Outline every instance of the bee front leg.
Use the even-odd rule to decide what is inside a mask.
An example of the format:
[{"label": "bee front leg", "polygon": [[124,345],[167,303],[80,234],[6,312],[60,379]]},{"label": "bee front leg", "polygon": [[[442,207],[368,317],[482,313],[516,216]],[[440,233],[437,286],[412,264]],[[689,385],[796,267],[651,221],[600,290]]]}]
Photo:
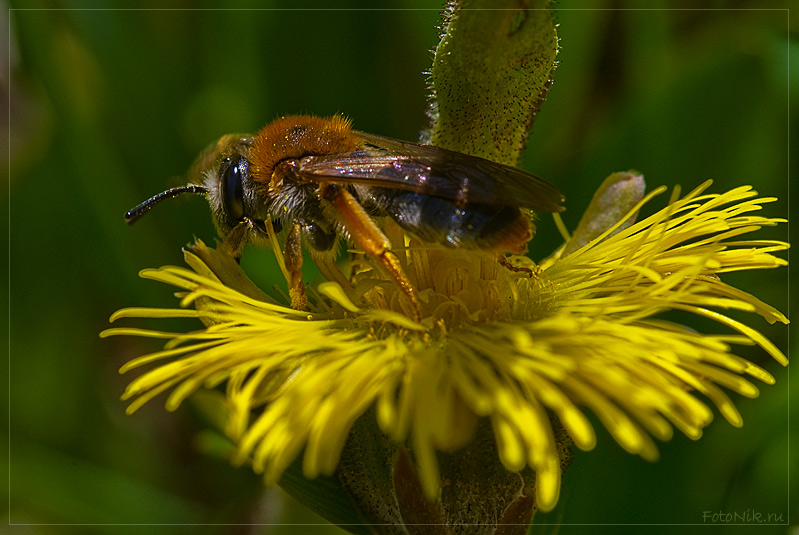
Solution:
[{"label": "bee front leg", "polygon": [[221,244],[221,250],[235,259],[237,263],[240,261],[244,247],[247,241],[248,227],[247,222],[241,222],[234,227],[225,235]]},{"label": "bee front leg", "polygon": [[291,307],[297,310],[305,310],[307,303],[307,298],[302,279],[302,272],[303,256],[301,234],[301,227],[300,223],[295,221],[289,230],[286,238],[284,250],[284,260],[288,276],[287,280],[291,302]]},{"label": "bee front leg", "polygon": [[335,207],[341,223],[349,234],[353,242],[368,255],[379,260],[384,268],[396,282],[408,298],[412,308],[412,313],[416,321],[421,321],[421,313],[419,303],[416,297],[416,291],[404,272],[398,258],[391,250],[391,243],[356,199],[345,189],[335,184],[321,184],[319,191],[320,196],[330,202]]}]

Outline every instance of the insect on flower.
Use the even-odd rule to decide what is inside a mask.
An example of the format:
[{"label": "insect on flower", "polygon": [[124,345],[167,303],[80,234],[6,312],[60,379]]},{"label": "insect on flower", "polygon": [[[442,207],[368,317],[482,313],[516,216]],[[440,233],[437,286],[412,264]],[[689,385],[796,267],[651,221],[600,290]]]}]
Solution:
[{"label": "insect on flower", "polygon": [[285,258],[293,308],[305,307],[305,294],[301,276],[303,241],[314,256],[334,256],[340,236],[348,239],[366,254],[376,259],[407,295],[418,319],[419,309],[414,290],[376,219],[389,217],[403,229],[425,242],[492,252],[506,265],[503,253],[523,254],[535,231],[529,210],[562,211],[563,195],[551,185],[522,170],[481,158],[431,146],[401,141],[352,130],[350,121],[342,117],[285,116],[267,125],[254,136],[226,135],[200,157],[190,173],[194,183],[162,192],[124,214],[128,224],[135,221],[160,201],[185,193],[206,194],[225,249],[239,259],[245,244],[268,245],[267,221],[279,232],[286,227]]}]

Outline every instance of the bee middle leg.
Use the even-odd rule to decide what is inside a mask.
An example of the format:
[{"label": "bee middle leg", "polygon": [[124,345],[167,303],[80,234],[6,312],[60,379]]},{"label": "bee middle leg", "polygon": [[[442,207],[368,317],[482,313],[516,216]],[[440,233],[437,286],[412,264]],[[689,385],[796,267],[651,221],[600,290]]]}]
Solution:
[{"label": "bee middle leg", "polygon": [[331,202],[340,217],[340,222],[348,232],[353,242],[364,251],[364,253],[379,260],[383,267],[397,283],[410,302],[415,320],[421,320],[421,312],[415,289],[402,269],[399,259],[391,250],[391,243],[356,199],[345,189],[335,184],[321,184],[319,192],[321,197]]}]

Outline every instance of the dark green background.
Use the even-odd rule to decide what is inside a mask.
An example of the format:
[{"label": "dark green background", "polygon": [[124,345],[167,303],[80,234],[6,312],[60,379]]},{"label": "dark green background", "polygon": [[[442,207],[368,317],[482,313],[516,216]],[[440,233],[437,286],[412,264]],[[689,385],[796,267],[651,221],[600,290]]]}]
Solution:
[{"label": "dark green background", "polygon": [[[334,533],[337,528],[239,525],[320,521],[275,490],[264,490],[257,475],[202,452],[204,420],[191,402],[168,414],[160,398],[128,417],[119,396],[135,373],[121,378],[116,371],[126,360],[159,347],[151,340],[97,338],[112,311],[128,305],[172,305],[171,289],[136,277],[141,268],[181,263],[180,247],[196,236],[212,243],[215,235],[205,203],[197,197],[166,202],[132,228],[123,224],[123,212],[153,194],[175,185],[204,145],[227,132],[251,132],[283,113],[347,114],[358,129],[413,141],[425,123],[425,76],[437,38],[438,2],[420,0],[394,4],[423,10],[383,11],[188,10],[225,5],[208,2],[135,3],[11,2],[11,50],[2,88],[10,92],[9,210],[10,270],[9,456],[8,518],[13,530],[28,533],[123,533],[152,530],[113,524],[210,524],[203,526],[162,526],[160,533]],[[522,166],[559,187],[567,197],[566,223],[573,228],[594,189],[610,172],[634,168],[644,173],[650,186],[681,184],[687,190],[712,177],[716,192],[747,183],[780,200],[767,208],[766,215],[788,217],[789,133],[798,105],[789,118],[788,101],[798,91],[789,76],[789,50],[797,73],[796,14],[789,29],[787,10],[750,10],[762,2],[704,2],[711,10],[683,10],[696,2],[561,1],[557,18],[562,48],[553,88],[535,123]],[[626,454],[599,425],[597,450],[577,453],[565,476],[558,508],[538,519],[534,532],[569,534],[650,531],[682,533],[696,528],[673,525],[703,523],[703,511],[775,513],[788,522],[788,373],[757,348],[742,347],[738,352],[774,373],[779,382],[753,401],[734,396],[746,422],[742,430],[731,427],[719,415],[697,444],[679,435],[661,447],[662,460],[653,465]],[[788,312],[788,269],[724,278]],[[252,277],[267,287],[280,279],[269,252],[247,251],[243,264]],[[547,255],[559,243],[549,216],[543,216],[530,253],[535,258]],[[737,314],[770,337],[787,353],[788,328]],[[763,230],[761,238],[787,239],[787,225]],[[172,7],[176,10],[83,10],[107,7]],[[694,322],[702,332],[726,332],[714,323]],[[260,2],[257,7],[294,7],[292,2]],[[336,7],[366,7],[353,0]],[[799,495],[794,470],[792,495]],[[636,524],[664,524],[654,530]]]}]

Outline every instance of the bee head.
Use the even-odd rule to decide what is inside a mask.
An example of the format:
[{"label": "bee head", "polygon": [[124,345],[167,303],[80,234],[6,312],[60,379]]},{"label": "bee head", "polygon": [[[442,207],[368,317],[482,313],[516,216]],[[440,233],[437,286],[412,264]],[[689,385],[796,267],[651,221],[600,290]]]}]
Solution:
[{"label": "bee head", "polygon": [[165,191],[154,196],[127,212],[124,217],[130,225],[163,200],[187,193],[204,194],[210,205],[215,225],[227,248],[234,256],[239,257],[243,246],[249,241],[259,241],[266,237],[264,221],[269,218],[266,201],[259,192],[250,174],[249,151],[253,141],[249,136],[232,134],[224,136],[200,155],[190,170],[190,184]]}]

